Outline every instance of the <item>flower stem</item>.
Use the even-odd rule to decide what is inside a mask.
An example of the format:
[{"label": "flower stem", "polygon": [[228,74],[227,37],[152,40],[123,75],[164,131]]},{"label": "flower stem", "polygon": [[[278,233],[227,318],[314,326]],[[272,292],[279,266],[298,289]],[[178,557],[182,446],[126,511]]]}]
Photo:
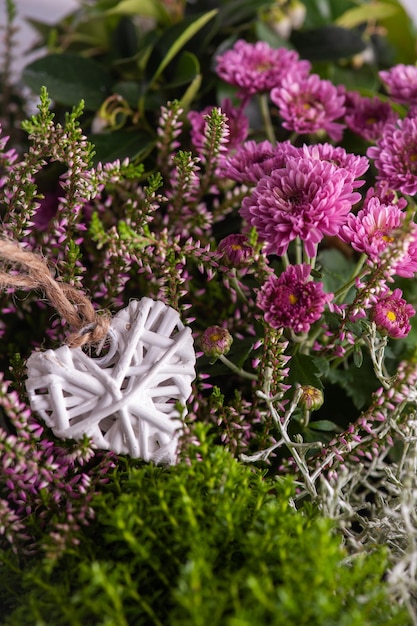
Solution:
[{"label": "flower stem", "polygon": [[356,279],[361,275],[365,275],[368,271],[367,267],[362,271],[363,266],[367,257],[367,255],[363,253],[360,257],[350,277],[346,283],[340,289],[335,292],[334,297],[334,301],[342,300],[351,287],[354,286]]},{"label": "flower stem", "polygon": [[230,369],[230,370],[244,378],[255,381],[258,379],[257,375],[253,374],[250,373],[237,366],[224,355],[219,355],[219,360]]},{"label": "flower stem", "polygon": [[260,108],[265,130],[265,133],[269,141],[274,145],[276,144],[276,139],[270,115],[270,112],[268,104],[268,97],[265,93],[259,95],[259,102]]}]

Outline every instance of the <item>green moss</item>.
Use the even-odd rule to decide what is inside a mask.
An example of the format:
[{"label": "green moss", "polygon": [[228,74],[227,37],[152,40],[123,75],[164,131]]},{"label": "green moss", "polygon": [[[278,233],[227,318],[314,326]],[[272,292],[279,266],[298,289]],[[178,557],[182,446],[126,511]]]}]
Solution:
[{"label": "green moss", "polygon": [[10,607],[2,624],[9,626],[79,626],[152,626],[244,626],[281,625],[360,626],[379,624],[408,624],[406,614],[392,602],[382,581],[386,564],[383,552],[357,557],[348,564],[340,539],[329,522],[312,510],[296,511],[289,504],[294,489],[290,480],[271,481],[259,471],[241,464],[220,447],[209,451],[203,441],[201,450],[203,460],[196,459],[172,468],[133,464],[128,460],[116,469],[113,479],[93,504],[96,514],[96,521],[80,535],[79,549],[65,554],[55,563],[28,558],[24,568],[7,561],[0,568],[0,604]]}]

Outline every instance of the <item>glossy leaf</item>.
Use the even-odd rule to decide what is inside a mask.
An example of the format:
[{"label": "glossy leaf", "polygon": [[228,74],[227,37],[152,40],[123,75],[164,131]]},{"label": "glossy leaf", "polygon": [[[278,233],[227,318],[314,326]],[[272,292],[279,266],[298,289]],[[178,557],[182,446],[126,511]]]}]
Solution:
[{"label": "glossy leaf", "polygon": [[174,41],[156,70],[150,82],[152,84],[157,80],[164,70],[189,40],[193,37],[211,20],[212,20],[217,13],[217,9],[215,9],[201,16],[186,27]]},{"label": "glossy leaf", "polygon": [[120,95],[132,108],[135,108],[138,100],[140,96],[140,87],[138,83],[133,81],[124,81],[114,85],[112,89],[113,93]]},{"label": "glossy leaf", "polygon": [[51,54],[35,61],[26,67],[23,72],[23,80],[35,93],[39,93],[42,87],[45,86],[51,98],[63,105],[75,106],[83,99],[87,110],[94,110],[98,109],[108,94],[108,90],[110,86],[110,78],[108,73],[97,63],[91,59],[85,58],[72,54]]},{"label": "glossy leaf", "polygon": [[228,27],[234,26],[238,24],[252,21],[256,19],[259,10],[270,4],[273,5],[272,1],[269,2],[264,0],[231,0],[233,1],[220,3],[219,12],[217,19],[218,24],[221,29]]},{"label": "glossy leaf", "polygon": [[349,10],[336,20],[336,25],[346,28],[352,28],[372,20],[376,21],[385,18],[390,17],[398,12],[399,8],[385,3],[377,3],[373,4],[365,4]]},{"label": "glossy leaf", "polygon": [[291,42],[295,46],[301,57],[314,61],[333,61],[337,59],[348,58],[361,52],[367,47],[359,32],[342,28],[338,26],[329,25],[306,31],[293,31],[291,38]]},{"label": "glossy leaf", "polygon": [[111,14],[124,15],[135,15],[152,18],[158,22],[167,24],[170,20],[169,14],[163,3],[158,0],[121,0],[116,6],[108,10],[106,14],[113,15]]},{"label": "glossy leaf", "polygon": [[179,102],[182,109],[186,111],[190,108],[191,104],[195,98],[201,86],[202,80],[202,75],[198,74],[191,83],[181,98]]},{"label": "glossy leaf", "polygon": [[123,129],[114,132],[92,135],[89,138],[95,147],[95,155],[94,159],[96,163],[99,161],[104,162],[111,162],[117,159],[122,160],[127,157],[130,159],[141,157],[153,147],[152,138],[148,135],[142,132],[137,132],[128,131]]},{"label": "glossy leaf", "polygon": [[303,0],[303,3],[306,9],[306,15],[304,25],[306,29],[316,28],[333,22],[346,12],[357,5],[357,3],[350,0]]},{"label": "glossy leaf", "polygon": [[403,6],[396,0],[383,0],[384,4],[395,7],[396,13],[386,18],[380,20],[380,24],[385,29],[387,41],[391,44],[395,53],[395,57],[392,63],[398,63],[413,64],[417,61],[416,42],[416,30]]},{"label": "glossy leaf", "polygon": [[180,86],[192,82],[200,72],[200,65],[196,56],[190,52],[184,51],[179,57],[175,65],[174,72],[172,77],[167,84],[168,89],[169,88]]}]

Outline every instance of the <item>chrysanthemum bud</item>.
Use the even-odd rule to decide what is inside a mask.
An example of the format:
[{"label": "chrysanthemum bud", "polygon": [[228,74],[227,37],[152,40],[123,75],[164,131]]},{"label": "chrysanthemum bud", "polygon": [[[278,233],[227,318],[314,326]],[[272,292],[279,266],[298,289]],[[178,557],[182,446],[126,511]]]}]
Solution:
[{"label": "chrysanthemum bud", "polygon": [[229,352],[233,339],[228,330],[219,326],[214,325],[206,329],[200,338],[200,345],[205,355],[209,357],[218,357],[226,354]]},{"label": "chrysanthemum bud", "polygon": [[322,391],[314,386],[309,385],[305,385],[301,387],[302,393],[299,402],[300,407],[309,411],[313,411],[318,410],[322,406],[324,401],[324,397]]},{"label": "chrysanthemum bud", "polygon": [[249,244],[246,236],[241,234],[232,234],[227,236],[218,243],[218,250],[222,255],[224,260],[228,265],[237,269],[244,267],[252,263],[253,259],[253,250],[251,245]]}]

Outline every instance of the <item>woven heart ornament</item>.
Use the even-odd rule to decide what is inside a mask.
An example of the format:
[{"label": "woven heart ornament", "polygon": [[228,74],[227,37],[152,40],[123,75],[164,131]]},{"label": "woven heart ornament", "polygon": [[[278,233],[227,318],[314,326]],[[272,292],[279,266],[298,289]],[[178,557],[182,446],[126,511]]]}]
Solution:
[{"label": "woven heart ornament", "polygon": [[113,318],[107,338],[108,350],[104,357],[90,358],[80,347],[72,348],[65,345],[55,350],[32,353],[27,362],[28,376],[26,385],[31,405],[58,437],[78,439],[87,433],[98,447],[160,463],[175,463],[178,438],[181,431],[178,402],[183,408],[191,392],[191,384],[195,376],[195,355],[190,328],[183,325],[177,311],[161,302],[144,298],[131,302]]}]

